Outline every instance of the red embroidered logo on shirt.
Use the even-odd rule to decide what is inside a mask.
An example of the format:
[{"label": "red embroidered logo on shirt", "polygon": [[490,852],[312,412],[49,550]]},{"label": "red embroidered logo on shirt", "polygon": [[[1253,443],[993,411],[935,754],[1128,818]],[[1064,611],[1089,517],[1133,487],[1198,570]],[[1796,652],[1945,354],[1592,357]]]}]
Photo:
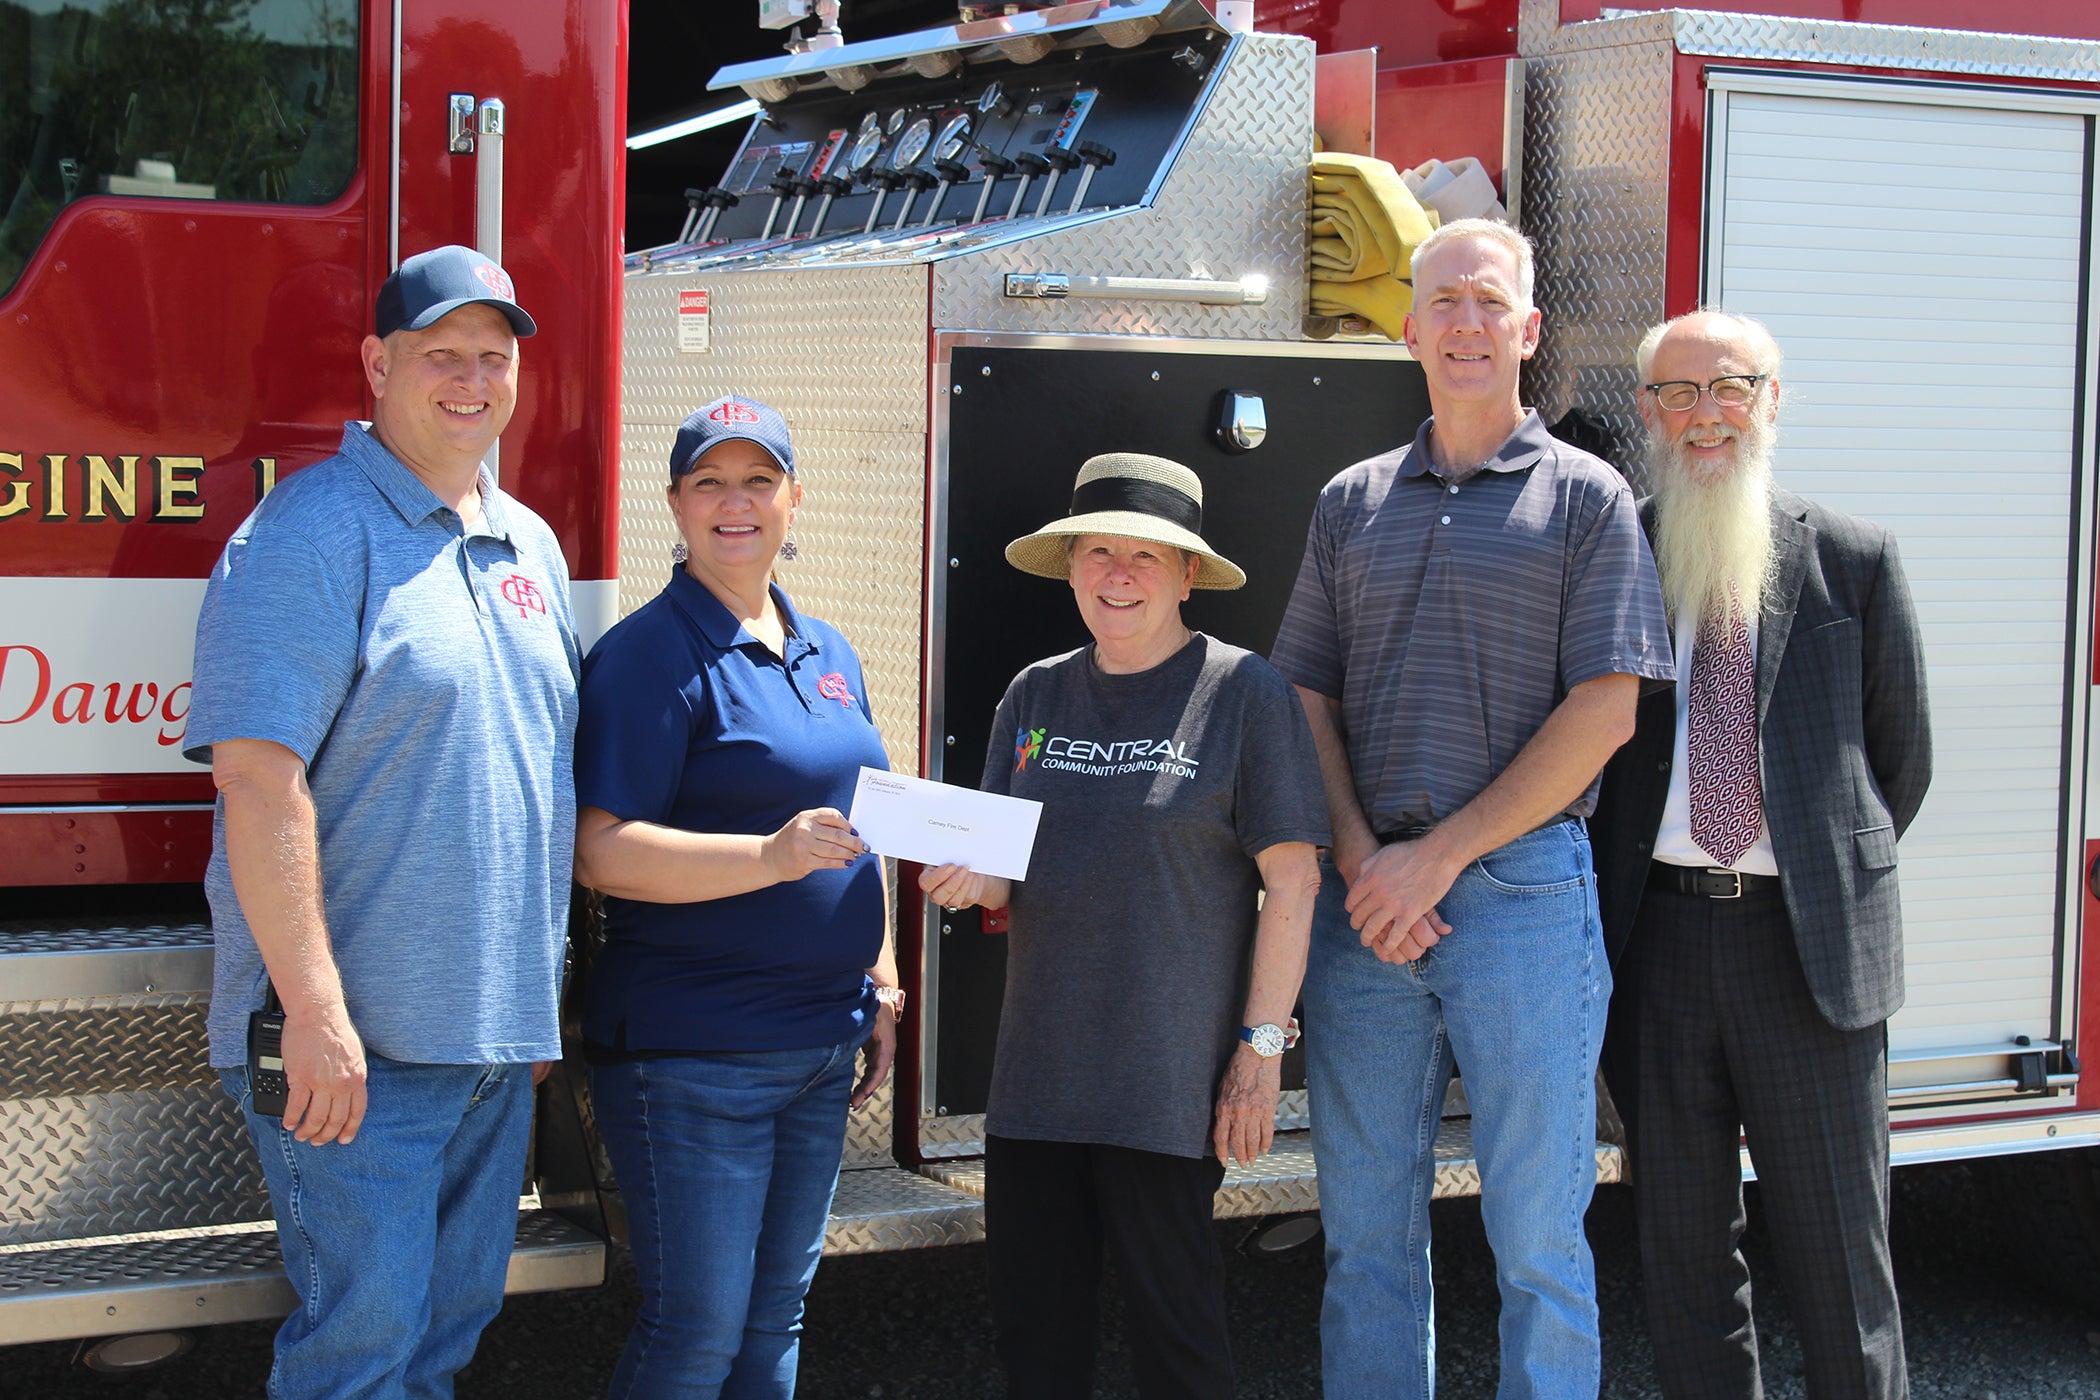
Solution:
[{"label": "red embroidered logo on shirt", "polygon": [[832,672],[821,677],[818,687],[819,694],[826,698],[837,700],[844,707],[850,708],[853,702],[846,679],[842,673]]},{"label": "red embroidered logo on shirt", "polygon": [[544,614],[547,610],[544,597],[536,584],[523,576],[514,574],[506,579],[501,586],[501,592],[506,601],[517,607],[521,618],[527,617],[532,611]]}]

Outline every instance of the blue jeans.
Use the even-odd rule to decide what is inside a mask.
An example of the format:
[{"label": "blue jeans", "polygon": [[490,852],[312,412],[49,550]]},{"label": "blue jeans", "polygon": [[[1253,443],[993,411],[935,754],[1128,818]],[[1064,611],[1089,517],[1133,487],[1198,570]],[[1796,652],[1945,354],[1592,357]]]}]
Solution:
[{"label": "blue jeans", "polygon": [[673,1397],[788,1400],[794,1392],[804,1298],[816,1270],[841,1160],[858,1040],[820,1049],[658,1057],[593,1068],[592,1086],[597,1122],[624,1199],[632,1248],[642,1293],[641,1309],[612,1379],[614,1400]]},{"label": "blue jeans", "polygon": [[1432,1396],[1435,1384],[1429,1205],[1434,1187],[1434,1145],[1454,1054],[1466,1088],[1481,1185],[1481,1207],[1501,1293],[1499,1397],[1596,1397],[1601,1379],[1593,1264],[1582,1226],[1595,1181],[1595,1079],[1610,989],[1587,834],[1574,820],[1524,835],[1466,868],[1437,907],[1454,931],[1411,965],[1378,961],[1349,926],[1344,881],[1324,865],[1305,987],[1307,1068],[1328,1270],[1321,1324],[1325,1394],[1335,1400]]},{"label": "blue jeans", "polygon": [[301,1303],[278,1331],[267,1394],[276,1400],[441,1399],[453,1395],[452,1377],[473,1357],[480,1333],[500,1309],[516,1230],[533,1106],[530,1065],[409,1065],[367,1053],[368,1111],[352,1144],[300,1144],[277,1120],[252,1113],[246,1067],[219,1070],[223,1085],[242,1107],[269,1188],[285,1267]]}]

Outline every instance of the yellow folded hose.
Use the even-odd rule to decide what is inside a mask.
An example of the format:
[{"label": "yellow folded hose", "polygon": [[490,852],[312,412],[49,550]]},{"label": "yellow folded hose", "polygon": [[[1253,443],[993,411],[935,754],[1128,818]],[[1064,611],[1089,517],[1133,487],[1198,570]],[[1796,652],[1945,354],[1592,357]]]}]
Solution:
[{"label": "yellow folded hose", "polygon": [[1409,261],[1412,251],[1437,225],[1437,216],[1416,201],[1390,163],[1347,153],[1317,152],[1312,161],[1309,274],[1309,311],[1318,316],[1358,316],[1392,339],[1401,339],[1403,318],[1411,308]]}]

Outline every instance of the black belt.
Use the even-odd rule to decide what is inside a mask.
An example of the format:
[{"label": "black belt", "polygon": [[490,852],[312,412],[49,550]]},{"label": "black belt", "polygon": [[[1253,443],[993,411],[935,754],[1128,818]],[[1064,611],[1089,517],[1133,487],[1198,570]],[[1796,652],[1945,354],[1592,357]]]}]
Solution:
[{"label": "black belt", "polygon": [[[1423,838],[1435,829],[1433,824],[1404,825],[1375,834],[1381,845],[1409,842]],[[1529,835],[1566,822],[1581,819],[1572,814],[1562,812],[1524,834]]]},{"label": "black belt", "polygon": [[1715,899],[1737,899],[1745,895],[1778,891],[1780,877],[1746,873],[1726,869],[1690,867],[1652,861],[1647,882],[1648,888]]}]

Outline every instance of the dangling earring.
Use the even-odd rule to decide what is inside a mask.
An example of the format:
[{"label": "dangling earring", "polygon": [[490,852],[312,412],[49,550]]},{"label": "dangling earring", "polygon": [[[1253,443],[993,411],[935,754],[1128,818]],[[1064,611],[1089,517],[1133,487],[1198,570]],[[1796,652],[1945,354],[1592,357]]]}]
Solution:
[{"label": "dangling earring", "polygon": [[778,552],[780,558],[784,561],[793,561],[799,557],[799,549],[796,542],[791,536],[783,540]]},{"label": "dangling earring", "polygon": [[689,553],[687,545],[682,540],[672,546],[671,557],[674,568],[683,566],[689,557]]}]

